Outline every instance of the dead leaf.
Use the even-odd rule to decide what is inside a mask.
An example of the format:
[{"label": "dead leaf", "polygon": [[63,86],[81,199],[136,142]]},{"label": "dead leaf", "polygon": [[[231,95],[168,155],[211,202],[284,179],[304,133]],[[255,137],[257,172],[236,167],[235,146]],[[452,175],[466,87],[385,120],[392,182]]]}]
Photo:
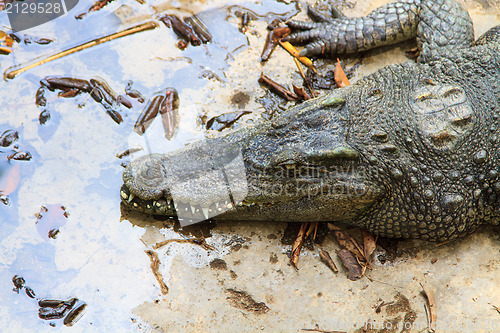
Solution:
[{"label": "dead leaf", "polygon": [[296,239],[294,243],[292,248],[292,252],[290,258],[290,262],[294,268],[298,269],[297,265],[299,258],[301,249],[303,245],[304,241],[306,237],[306,231],[308,223],[304,222],[305,223],[302,223]]},{"label": "dead leaf", "polygon": [[337,253],[341,260],[344,266],[347,268],[348,272],[348,279],[352,281],[355,281],[359,279],[363,276],[362,272],[362,268],[351,251],[344,249],[340,249],[342,250],[337,250]]},{"label": "dead leaf", "polygon": [[297,95],[296,95],[276,82],[271,79],[267,76],[262,73],[259,79],[258,80],[259,83],[264,83],[270,86],[271,90],[272,90],[279,95],[289,101],[297,100],[298,99]]},{"label": "dead leaf", "polygon": [[341,60],[337,59],[337,63],[335,69],[334,79],[338,88],[350,85],[350,83],[340,63],[340,61]]},{"label": "dead leaf", "polygon": [[328,222],[328,227],[334,234],[340,247],[348,250],[352,252],[356,257],[359,261],[364,262],[366,261],[361,247],[356,240],[352,238],[349,234],[340,228]]},{"label": "dead leaf", "polygon": [[212,118],[207,121],[206,128],[209,130],[214,130],[221,131],[226,128],[230,127],[233,124],[244,115],[249,114],[252,112],[250,111],[237,111],[235,112],[231,112],[222,114],[218,116]]},{"label": "dead leaf", "polygon": [[280,40],[286,36],[291,32],[290,28],[286,27],[277,27],[270,31],[269,31],[268,35],[266,39],[263,51],[261,55],[261,61],[267,61],[270,57],[275,48],[279,43]]},{"label": "dead leaf", "polygon": [[437,315],[436,314],[436,308],[434,296],[432,291],[428,286],[421,284],[421,286],[423,289],[424,294],[426,297],[427,301],[425,305],[426,312],[428,321],[428,331],[431,332],[435,332]]},{"label": "dead leaf", "polygon": [[299,98],[305,100],[309,100],[310,98],[310,97],[307,93],[303,87],[299,87],[295,85],[292,85],[294,92]]},{"label": "dead leaf", "polygon": [[361,228],[361,232],[363,240],[363,253],[365,258],[368,263],[371,263],[373,259],[373,253],[376,248],[376,241],[377,237],[370,233],[362,229]]},{"label": "dead leaf", "polygon": [[332,269],[334,273],[338,273],[338,269],[335,264],[328,252],[321,248],[319,254],[321,259]]},{"label": "dead leaf", "polygon": [[171,88],[167,88],[164,94],[165,98],[161,104],[159,110],[162,121],[163,126],[166,140],[170,140],[178,128],[180,123],[179,114],[179,100],[178,93],[175,89]]}]

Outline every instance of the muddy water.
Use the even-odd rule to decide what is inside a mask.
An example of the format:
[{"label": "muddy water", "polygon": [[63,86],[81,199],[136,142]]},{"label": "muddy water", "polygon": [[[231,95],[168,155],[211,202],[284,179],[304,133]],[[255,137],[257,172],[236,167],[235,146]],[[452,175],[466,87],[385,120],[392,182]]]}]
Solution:
[{"label": "muddy water", "polygon": [[[213,43],[180,51],[175,47],[177,36],[161,23],[158,28],[114,41],[35,68],[14,79],[0,83],[0,133],[10,128],[19,132],[18,150],[31,152],[31,161],[6,161],[6,154],[0,154],[0,182],[19,179],[9,186],[9,205],[0,204],[0,318],[5,331],[53,331],[50,323],[63,328],[61,320],[45,321],[38,318],[39,305],[23,291],[13,292],[12,276],[21,274],[38,298],[68,299],[75,296],[88,304],[86,312],[71,330],[76,331],[185,331],[255,330],[284,331],[312,328],[319,323],[323,329],[342,329],[334,318],[344,318],[358,327],[368,319],[381,320],[402,317],[415,311],[420,322],[426,321],[419,302],[419,283],[431,275],[436,286],[443,288],[439,297],[443,318],[471,321],[477,313],[484,313],[484,323],[493,319],[488,303],[500,305],[498,253],[500,244],[488,231],[478,233],[466,241],[436,250],[426,243],[408,241],[405,245],[416,253],[412,261],[376,269],[372,276],[386,282],[374,286],[365,281],[349,285],[343,276],[334,276],[322,266],[314,252],[305,251],[298,273],[287,265],[286,248],[279,244],[285,225],[227,223],[222,225],[196,226],[181,231],[170,221],[120,211],[118,192],[121,184],[122,161],[115,155],[131,147],[143,146],[144,152],[173,150],[192,140],[224,134],[204,130],[200,119],[242,109],[254,112],[241,118],[233,128],[250,125],[272,117],[291,105],[270,96],[265,88],[256,83],[261,70],[279,82],[301,84],[294,62],[281,50],[277,50],[264,66],[258,62],[271,12],[289,16],[297,11],[295,3],[267,1],[263,2],[148,1],[145,6],[130,0],[113,3],[77,22],[74,16],[89,9],[90,2],[80,2],[67,16],[22,33],[56,40],[50,45],[14,45],[12,55],[0,57],[1,69],[26,62],[42,54],[51,54],[66,47],[155,18],[158,11],[186,15],[197,12],[213,36]],[[40,80],[49,74],[83,78],[102,77],[119,93],[123,93],[128,80],[147,98],[167,87],[174,87],[179,93],[181,122],[174,139],[166,141],[160,120],[154,122],[145,137],[133,132],[133,126],[143,107],[137,101],[131,110],[124,109],[124,122],[119,126],[86,93],[70,99],[58,98],[56,93],[46,93],[52,117],[44,126],[39,124],[35,96]],[[193,236],[210,236],[207,241],[214,249],[208,251],[197,245],[177,243],[155,250],[160,260],[160,271],[169,289],[168,295],[163,295],[151,270],[149,258],[144,252],[160,241]],[[407,61],[403,53],[412,43],[367,53],[352,82],[388,63]],[[499,3],[493,0],[478,2],[468,0],[466,4],[475,23],[477,36],[500,21]],[[36,225],[41,206],[64,206],[69,215],[58,227],[59,231],[55,239],[46,236],[47,230]],[[380,298],[391,302],[397,292],[405,293],[409,303],[393,316],[374,317],[372,305]],[[337,2],[348,16],[362,15],[389,1],[366,1]],[[234,14],[244,8],[256,14],[245,33],[239,31],[240,19]],[[262,302],[271,310],[252,313],[251,306]],[[0,23],[8,26],[6,14],[0,12]],[[330,62],[319,61],[319,67],[327,71]],[[430,257],[444,258],[429,267]],[[240,300],[227,302],[239,294]],[[333,241],[326,244],[334,251]],[[306,18],[302,11],[297,17]]]}]

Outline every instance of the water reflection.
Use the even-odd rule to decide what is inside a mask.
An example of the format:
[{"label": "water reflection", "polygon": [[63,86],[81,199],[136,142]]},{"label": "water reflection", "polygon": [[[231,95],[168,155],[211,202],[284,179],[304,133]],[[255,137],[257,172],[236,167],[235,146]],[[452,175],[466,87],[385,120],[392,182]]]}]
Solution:
[{"label": "water reflection", "polygon": [[[182,51],[175,48],[176,35],[163,25],[157,29],[107,43],[32,69],[9,81],[0,82],[0,90],[2,123],[0,133],[7,129],[20,129],[20,141],[33,157],[31,161],[7,161],[4,155],[0,154],[0,182],[2,190],[9,198],[9,205],[0,203],[0,315],[4,331],[32,330],[52,332],[51,321],[39,320],[40,299],[68,300],[75,297],[87,304],[86,314],[70,329],[76,333],[91,329],[111,331],[136,330],[141,323],[132,314],[132,310],[144,302],[156,299],[161,294],[151,270],[149,259],[144,251],[150,244],[145,234],[159,232],[157,226],[141,226],[121,219],[119,193],[122,169],[116,154],[134,145],[139,136],[133,131],[134,124],[142,110],[140,103],[125,111],[122,124],[117,125],[87,93],[74,98],[61,98],[54,94],[47,94],[47,102],[51,104],[51,117],[41,126],[39,119],[41,110],[35,104],[35,96],[42,78],[54,75],[82,78],[101,77],[120,94],[124,94],[129,81],[147,100],[166,87],[174,87],[179,93],[179,128],[170,141],[166,140],[161,119],[154,119],[147,132],[149,143],[167,151],[184,146],[187,141],[203,138],[205,133],[196,122],[207,100],[232,83],[226,76],[227,67],[249,43],[246,35],[239,31],[238,20],[224,3],[216,8],[211,4],[200,4],[198,16],[205,24],[212,35],[213,42],[199,47],[189,47]],[[143,6],[134,0],[113,3],[77,22],[74,16],[87,10],[89,3],[81,2],[67,15],[22,33],[55,40],[47,45],[17,43],[13,45],[11,54],[1,58],[3,69],[43,56],[156,17],[154,8],[147,4]],[[194,244],[181,244],[159,252],[164,278],[169,279],[168,269],[176,255],[184,256],[189,265],[201,267],[225,252],[207,251]],[[271,1],[267,5],[251,4],[253,12],[263,15],[269,11],[293,14],[296,6]],[[35,215],[43,205],[47,208],[54,203],[61,214],[63,205],[70,216],[59,215],[49,223],[38,221]],[[27,296],[24,290],[16,294],[12,281],[15,275],[21,275],[36,295],[34,299]],[[164,229],[159,235],[159,240],[183,238],[176,229]],[[186,9],[175,8],[169,3],[163,10],[189,15],[194,14]],[[225,237],[218,234],[210,243],[217,248],[223,248]],[[0,23],[8,26],[7,16],[0,11]],[[128,17],[117,10],[124,5],[130,9]],[[59,229],[57,237],[49,237],[49,231]]]}]

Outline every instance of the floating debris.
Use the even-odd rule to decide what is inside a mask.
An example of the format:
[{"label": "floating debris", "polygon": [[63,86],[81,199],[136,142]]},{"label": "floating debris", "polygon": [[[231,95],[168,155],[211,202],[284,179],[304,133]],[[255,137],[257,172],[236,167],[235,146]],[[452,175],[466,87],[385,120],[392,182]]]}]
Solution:
[{"label": "floating debris", "polygon": [[179,114],[179,101],[178,92],[173,88],[167,88],[164,92],[165,97],[160,106],[158,111],[161,117],[164,131],[165,138],[168,140],[172,139],[172,138],[177,130],[180,123]]},{"label": "floating debris", "polygon": [[240,12],[242,11],[237,11],[233,14],[235,14],[235,16],[240,18],[240,22],[239,31],[243,33],[244,33],[247,31],[247,27],[251,20],[253,20],[257,18],[248,11],[246,11]]},{"label": "floating debris", "polygon": [[64,318],[70,309],[75,305],[78,300],[77,298],[72,298],[67,301],[51,299],[43,299],[39,300],[38,304],[40,308],[39,309],[39,317],[45,320],[60,319]]},{"label": "floating debris", "polygon": [[20,290],[24,288],[25,283],[25,279],[21,276],[15,275],[12,279],[13,285],[14,283],[14,287],[13,291],[14,291],[17,293],[19,293]]},{"label": "floating debris", "polygon": [[[59,90],[63,91],[57,95],[60,97],[74,97],[81,92],[89,93],[94,100],[99,103],[105,108],[108,115],[118,124],[123,123],[123,116],[116,110],[120,104],[128,108],[132,107],[131,102],[123,96],[116,93],[103,78],[92,78],[88,81],[84,79],[80,79],[71,77],[61,77],[49,76],[40,81],[41,87],[37,90],[36,99],[36,105],[46,107],[47,105],[45,94],[46,90],[54,91]],[[44,108],[39,117],[39,121],[41,125],[45,124],[50,118],[50,112]],[[46,113],[45,117],[42,113]]]},{"label": "floating debris", "polygon": [[126,150],[121,153],[119,153],[115,156],[120,159],[136,152],[143,150],[142,146],[141,148],[137,147],[138,148],[131,148]]},{"label": "floating debris", "polygon": [[237,111],[235,112],[225,113],[215,117],[211,117],[206,124],[206,130],[214,130],[221,131],[231,126],[244,115],[252,113],[249,111]]},{"label": "floating debris", "polygon": [[64,206],[56,204],[41,206],[40,212],[35,215],[37,220],[36,223],[37,230],[42,237],[46,239],[55,238],[59,232],[59,228],[63,226],[67,223],[67,219],[69,215]]},{"label": "floating debris", "polygon": [[54,40],[46,38],[29,37],[25,37],[23,41],[26,45],[33,43],[35,43],[41,45],[47,45],[53,42]]},{"label": "floating debris", "polygon": [[160,19],[167,27],[172,28],[176,35],[187,43],[191,42],[191,45],[196,46],[201,45],[201,41],[198,37],[189,26],[182,21],[178,16],[172,14],[168,14],[160,18]]},{"label": "floating debris", "polygon": [[63,324],[70,327],[74,325],[83,315],[87,306],[87,304],[85,303],[81,303],[70,311],[64,319]]},{"label": "floating debris", "polygon": [[98,0],[89,8],[87,12],[84,12],[74,17],[77,19],[81,19],[86,15],[89,13],[97,11],[101,9],[114,0]]},{"label": "floating debris", "polygon": [[26,152],[16,151],[7,156],[7,160],[18,160],[27,161],[31,160],[32,156],[29,152]]},{"label": "floating debris", "polygon": [[4,79],[13,79],[18,75],[28,70],[49,62],[97,45],[119,38],[140,32],[142,31],[154,29],[158,27],[158,22],[150,21],[118,32],[100,37],[76,46],[69,48],[57,53],[41,59],[39,58],[34,59],[26,63],[9,67],[4,73]]},{"label": "floating debris", "polygon": [[25,286],[25,292],[27,296],[33,299],[36,297],[35,293],[32,288],[31,288],[27,286]]},{"label": "floating debris", "polygon": [[3,147],[7,147],[11,145],[13,145],[11,144],[19,139],[18,132],[14,130],[5,130],[0,136],[0,146]]},{"label": "floating debris", "polygon": [[212,36],[208,30],[208,29],[204,24],[198,17],[197,15],[192,15],[192,16],[184,18],[184,22],[185,22],[190,25],[203,44],[206,44],[212,40]]},{"label": "floating debris", "polygon": [[44,110],[40,113],[39,117],[39,121],[40,125],[44,125],[49,119],[50,121],[51,116],[49,111],[48,110]]},{"label": "floating debris", "polygon": [[[82,316],[87,305],[85,302],[79,300],[75,296],[66,301],[54,299],[37,299],[39,308],[38,313],[39,318],[43,320],[58,320],[63,319],[64,326],[73,326]],[[15,288],[12,290],[17,293],[24,288],[27,296],[32,299],[36,298],[34,290],[28,286],[25,285],[26,281],[22,276],[16,275],[12,279]],[[50,325],[55,327],[55,323],[51,322]]]},{"label": "floating debris", "polygon": [[142,103],[146,100],[145,99],[141,93],[137,90],[136,89],[132,89],[133,82],[131,79],[129,82],[128,80],[125,90],[126,94],[131,97],[138,100],[141,104]]},{"label": "floating debris", "polygon": [[179,99],[177,91],[173,88],[166,88],[166,89],[154,95],[144,108],[137,120],[134,126],[134,131],[139,135],[143,135],[154,119],[159,113],[161,117],[165,135],[165,137],[169,140],[173,137],[179,125],[180,121],[178,112],[179,108]]}]

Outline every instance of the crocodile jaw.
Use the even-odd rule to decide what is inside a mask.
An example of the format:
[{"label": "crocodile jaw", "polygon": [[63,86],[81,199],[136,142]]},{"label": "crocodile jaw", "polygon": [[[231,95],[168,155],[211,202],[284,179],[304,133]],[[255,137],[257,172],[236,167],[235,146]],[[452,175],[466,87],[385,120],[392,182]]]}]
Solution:
[{"label": "crocodile jaw", "polygon": [[124,204],[132,208],[146,213],[171,216],[190,223],[202,221],[213,217],[233,208],[243,200],[247,194],[248,189],[244,163],[240,150],[229,145],[225,144],[208,145],[203,142],[197,142],[179,151],[166,155],[155,154],[144,156],[133,161],[125,170],[123,176],[124,184],[121,190],[121,197]]}]

